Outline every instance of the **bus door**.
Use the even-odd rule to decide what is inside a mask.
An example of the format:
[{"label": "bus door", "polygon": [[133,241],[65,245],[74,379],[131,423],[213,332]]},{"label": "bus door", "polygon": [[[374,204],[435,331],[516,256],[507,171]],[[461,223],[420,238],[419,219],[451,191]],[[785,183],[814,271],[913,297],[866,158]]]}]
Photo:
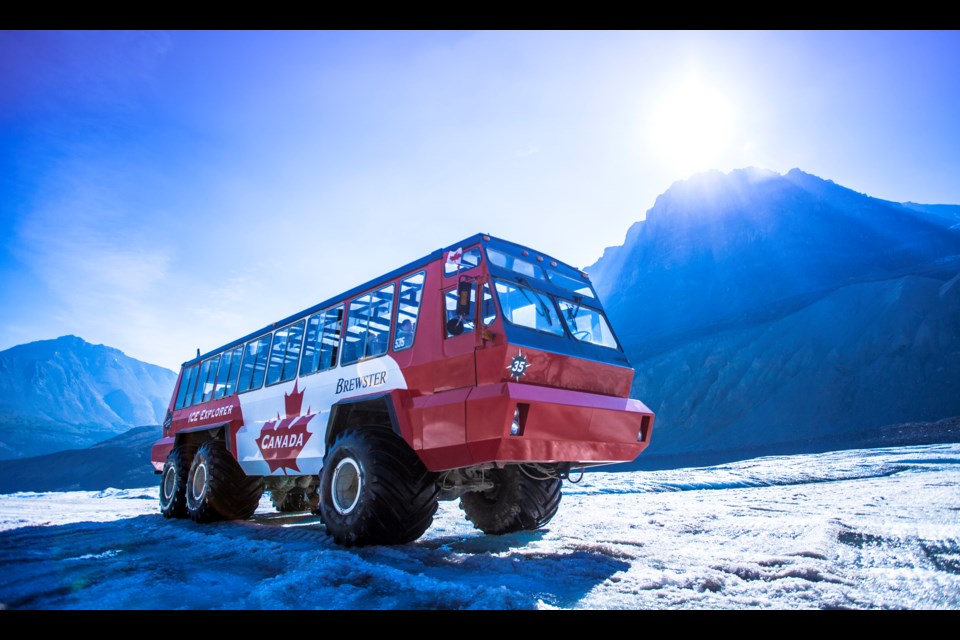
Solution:
[{"label": "bus door", "polygon": [[442,358],[435,364],[435,390],[439,391],[476,386],[475,351],[477,342],[476,299],[476,283],[471,279],[463,279],[455,287],[448,287],[442,291],[443,321],[441,328],[441,348]]}]

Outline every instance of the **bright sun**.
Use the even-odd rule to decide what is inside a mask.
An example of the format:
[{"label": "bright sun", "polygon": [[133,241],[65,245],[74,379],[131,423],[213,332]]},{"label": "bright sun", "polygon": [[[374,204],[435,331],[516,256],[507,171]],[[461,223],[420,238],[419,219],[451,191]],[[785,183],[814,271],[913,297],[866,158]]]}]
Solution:
[{"label": "bright sun", "polygon": [[653,153],[675,171],[687,175],[709,169],[720,169],[719,163],[732,146],[734,127],[734,111],[728,99],[721,93],[697,77],[690,77],[681,83],[670,88],[653,107],[649,122],[649,138]]}]

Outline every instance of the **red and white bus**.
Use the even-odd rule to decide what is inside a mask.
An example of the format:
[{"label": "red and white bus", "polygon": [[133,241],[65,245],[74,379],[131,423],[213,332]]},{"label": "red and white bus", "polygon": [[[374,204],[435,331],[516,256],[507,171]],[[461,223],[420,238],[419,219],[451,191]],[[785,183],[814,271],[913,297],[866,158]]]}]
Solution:
[{"label": "red and white bus", "polygon": [[152,464],[161,477],[160,504],[163,516],[204,522],[252,517],[265,490],[279,511],[312,511],[320,515],[329,535],[342,545],[399,544],[418,539],[430,525],[440,500],[458,500],[468,519],[485,533],[498,534],[542,527],[558,512],[562,480],[587,466],[633,461],[649,443],[654,416],[642,402],[628,397],[634,373],[586,273],[530,248],[480,233],[182,364],[160,439],[152,447]]}]

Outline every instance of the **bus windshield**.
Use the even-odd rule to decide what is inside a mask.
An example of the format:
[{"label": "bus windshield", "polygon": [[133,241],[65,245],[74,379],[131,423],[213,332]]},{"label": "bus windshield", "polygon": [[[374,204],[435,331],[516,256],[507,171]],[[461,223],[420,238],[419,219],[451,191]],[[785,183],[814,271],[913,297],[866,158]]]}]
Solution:
[{"label": "bus windshield", "polygon": [[582,305],[583,297],[574,295],[569,299],[536,290],[524,284],[507,281],[494,278],[495,288],[500,306],[506,320],[511,324],[558,336],[566,335],[580,341],[618,350],[619,346],[602,311]]}]

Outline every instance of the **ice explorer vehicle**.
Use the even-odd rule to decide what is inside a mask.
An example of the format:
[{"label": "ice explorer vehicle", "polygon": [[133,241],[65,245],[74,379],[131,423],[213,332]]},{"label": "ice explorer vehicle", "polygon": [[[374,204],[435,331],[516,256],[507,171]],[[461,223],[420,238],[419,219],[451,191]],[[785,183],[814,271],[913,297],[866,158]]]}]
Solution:
[{"label": "ice explorer vehicle", "polygon": [[458,499],[467,519],[488,535],[541,528],[558,512],[562,481],[587,466],[633,461],[649,443],[655,415],[641,402],[628,396],[634,374],[586,273],[532,249],[480,233],[183,363],[159,438],[152,448],[152,464],[160,477],[160,508],[163,516],[204,522],[251,518],[267,490],[276,509],[283,512],[312,510],[320,515],[328,533],[339,545],[398,544],[414,541],[430,527],[440,500]]}]

